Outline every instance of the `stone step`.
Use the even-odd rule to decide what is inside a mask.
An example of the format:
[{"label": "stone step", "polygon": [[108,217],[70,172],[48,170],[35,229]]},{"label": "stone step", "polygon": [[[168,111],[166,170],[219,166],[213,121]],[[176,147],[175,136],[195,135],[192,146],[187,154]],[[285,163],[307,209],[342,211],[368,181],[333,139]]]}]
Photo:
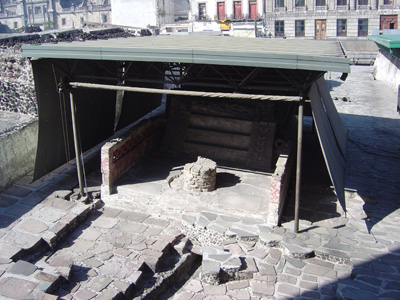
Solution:
[{"label": "stone step", "polygon": [[191,252],[181,255],[174,267],[170,270],[166,271],[161,274],[154,274],[155,284],[150,287],[146,289],[139,295],[133,299],[150,300],[157,299],[161,299],[161,296],[165,294],[168,289],[173,289],[175,284],[184,279],[189,277],[193,271],[197,269],[199,265],[199,256]]},{"label": "stone step", "polygon": [[86,219],[90,212],[98,203],[98,201],[89,205],[68,201],[51,195],[44,200],[21,218],[17,224],[0,239],[0,256],[15,261],[22,259],[31,261],[36,260],[41,257],[44,253],[50,249],[54,249],[80,224]]},{"label": "stone step", "polygon": [[203,258],[201,268],[201,273],[200,277],[203,282],[214,285],[236,280],[244,280],[253,278],[254,273],[259,272],[254,258],[238,256],[231,253],[220,246],[209,246],[207,247],[201,247],[200,251],[202,252]]},{"label": "stone step", "polygon": [[14,263],[10,263],[8,267],[0,279],[0,297],[6,297],[12,299],[36,299],[40,296],[47,295],[51,297],[49,294],[53,293],[62,283],[64,279],[61,275],[54,272],[49,273],[48,270],[43,270],[35,265],[26,261],[20,260]]},{"label": "stone step", "polygon": [[254,258],[248,258],[235,255],[223,249],[223,247],[217,246],[209,246],[207,247],[202,247],[201,251],[203,255],[200,278],[205,283],[213,285],[224,283],[231,281],[252,279],[254,273],[259,272]]}]

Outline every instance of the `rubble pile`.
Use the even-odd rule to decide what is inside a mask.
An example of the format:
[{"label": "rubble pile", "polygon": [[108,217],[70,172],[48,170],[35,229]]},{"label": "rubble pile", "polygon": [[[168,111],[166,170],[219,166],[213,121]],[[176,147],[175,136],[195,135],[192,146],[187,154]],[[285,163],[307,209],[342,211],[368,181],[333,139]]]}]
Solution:
[{"label": "rubble pile", "polygon": [[15,112],[32,115],[37,115],[36,95],[35,92],[33,77],[31,65],[28,59],[23,57],[21,51],[18,47],[12,47],[8,48],[4,48],[0,49],[0,111],[6,111]]},{"label": "rubble pile", "polygon": [[72,30],[60,32],[52,32],[36,34],[10,36],[0,40],[0,111],[6,111],[15,112],[37,116],[37,102],[31,65],[28,58],[22,57],[22,53],[21,49],[23,44],[36,44],[66,42],[116,38],[124,38],[134,36],[134,34],[119,28],[111,28],[109,29],[94,30],[87,32],[80,30]]}]

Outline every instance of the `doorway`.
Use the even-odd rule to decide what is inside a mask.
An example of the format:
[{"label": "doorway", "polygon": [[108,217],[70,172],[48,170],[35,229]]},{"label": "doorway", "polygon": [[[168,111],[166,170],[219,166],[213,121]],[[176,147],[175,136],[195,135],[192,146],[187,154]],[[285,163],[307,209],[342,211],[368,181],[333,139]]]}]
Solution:
[{"label": "doorway", "polygon": [[326,38],[326,19],[318,19],[320,20],[315,20],[315,38],[318,40],[325,40]]},{"label": "doorway", "polygon": [[225,20],[225,2],[217,2],[217,14],[218,20]]},{"label": "doorway", "polygon": [[253,20],[257,19],[257,2],[255,1],[249,1],[249,18]]}]

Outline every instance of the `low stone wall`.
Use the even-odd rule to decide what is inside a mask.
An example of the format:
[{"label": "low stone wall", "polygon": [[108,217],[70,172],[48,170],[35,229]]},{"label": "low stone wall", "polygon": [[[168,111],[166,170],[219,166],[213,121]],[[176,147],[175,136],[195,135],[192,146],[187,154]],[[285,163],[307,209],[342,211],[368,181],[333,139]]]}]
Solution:
[{"label": "low stone wall", "polygon": [[388,85],[397,93],[400,82],[400,59],[397,57],[381,49],[378,54],[375,61],[374,66],[374,77],[375,79],[383,81]]},{"label": "low stone wall", "polygon": [[102,184],[101,192],[105,195],[111,195],[114,191],[114,183],[136,162],[152,149],[156,142],[160,127],[160,122],[156,119],[148,119],[137,124],[127,136],[114,139],[104,145],[101,149],[101,162]]},{"label": "low stone wall", "polygon": [[17,129],[1,135],[0,138],[0,160],[1,164],[0,171],[0,190],[4,189],[10,184],[34,169],[37,145],[38,125],[38,120],[35,120]]},{"label": "low stone wall", "polygon": [[284,204],[286,197],[289,185],[291,172],[295,161],[294,156],[292,152],[288,146],[282,152],[279,157],[276,164],[276,168],[274,173],[271,178],[270,196],[269,200],[268,215],[268,224],[279,225],[279,216]]}]

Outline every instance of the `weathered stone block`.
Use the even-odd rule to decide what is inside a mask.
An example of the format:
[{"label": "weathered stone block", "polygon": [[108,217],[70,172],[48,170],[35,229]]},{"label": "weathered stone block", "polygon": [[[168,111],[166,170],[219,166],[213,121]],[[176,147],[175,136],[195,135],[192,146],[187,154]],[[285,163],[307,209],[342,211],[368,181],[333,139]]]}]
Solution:
[{"label": "weathered stone block", "polygon": [[38,268],[34,265],[28,262],[21,260],[20,260],[13,265],[12,265],[8,272],[14,274],[18,274],[26,276],[28,276],[34,273],[37,269]]}]

